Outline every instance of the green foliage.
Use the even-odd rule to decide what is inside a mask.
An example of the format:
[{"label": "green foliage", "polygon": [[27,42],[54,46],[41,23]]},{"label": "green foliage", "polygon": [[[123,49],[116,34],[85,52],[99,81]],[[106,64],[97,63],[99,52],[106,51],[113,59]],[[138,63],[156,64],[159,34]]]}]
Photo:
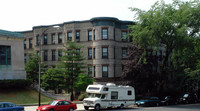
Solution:
[{"label": "green foliage", "polygon": [[90,77],[88,76],[90,75],[84,74],[79,74],[78,79],[77,77],[77,81],[74,86],[75,86],[77,92],[78,91],[85,91],[88,85],[93,83],[94,81],[95,80]]},{"label": "green foliage", "polygon": [[59,89],[63,89],[63,84],[64,84],[63,80],[63,76],[61,70],[57,69],[59,68],[52,69],[54,68],[50,68],[42,75],[41,79],[42,81],[41,85],[43,89],[44,88],[46,90],[52,90]]},{"label": "green foliage", "polygon": [[89,96],[88,93],[84,92],[85,93],[81,93],[78,97],[79,98],[77,99],[82,101],[83,99],[88,97]]},{"label": "green foliage", "polygon": [[[39,75],[38,77],[39,73],[39,57],[35,54],[30,54],[29,56],[29,60],[28,61],[25,65],[25,69],[27,74],[27,79],[31,80],[33,82],[37,82],[38,80]],[[47,66],[43,63],[41,65],[41,72],[45,72],[45,68],[43,67]]]},{"label": "green foliage", "polygon": [[[173,0],[173,4],[165,4],[163,1],[157,2],[152,6],[150,10],[146,11],[141,10],[136,8],[130,8],[137,14],[135,18],[136,24],[129,27],[131,31],[132,30],[129,36],[133,36],[133,44],[139,46],[137,47],[142,48],[146,51],[143,52],[148,52],[149,49],[154,49],[156,52],[160,47],[164,48],[164,56],[162,62],[161,60],[162,67],[160,67],[161,70],[157,81],[159,84],[160,90],[162,90],[161,86],[162,87],[167,84],[169,79],[176,79],[174,75],[178,73],[185,74],[186,73],[188,75],[186,79],[182,76],[186,81],[184,83],[185,85],[190,82],[195,80],[191,78],[195,78],[199,71],[199,63],[200,57],[199,59],[200,53],[200,24],[200,0],[195,0],[187,2],[182,2],[177,0]],[[171,76],[173,78],[167,78]],[[184,72],[185,69],[185,73]]]},{"label": "green foliage", "polygon": [[6,88],[4,89],[9,88],[15,88],[13,89],[18,88],[25,88],[29,86],[30,86],[31,82],[32,81],[26,80],[0,80],[0,88],[2,89]]},{"label": "green foliage", "polygon": [[87,67],[83,61],[84,59],[82,55],[82,51],[81,53],[80,50],[82,47],[83,46],[77,46],[75,42],[71,42],[69,41],[63,46],[66,48],[61,51],[65,53],[64,54],[61,58],[60,56],[61,61],[59,61],[58,67],[61,71],[65,82],[65,86],[64,86],[72,95],[71,99],[73,100],[73,92],[76,91],[80,91],[84,89],[82,88],[86,88],[86,86],[92,82],[91,78],[88,77],[90,76],[86,76],[86,71],[83,70]]}]

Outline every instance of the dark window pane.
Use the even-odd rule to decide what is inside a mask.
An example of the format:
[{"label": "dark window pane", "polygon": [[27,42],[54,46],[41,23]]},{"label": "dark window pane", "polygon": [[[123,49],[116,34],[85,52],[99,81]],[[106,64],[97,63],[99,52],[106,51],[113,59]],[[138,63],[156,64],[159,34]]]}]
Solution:
[{"label": "dark window pane", "polygon": [[0,44],[0,65],[11,65],[11,47],[9,46],[1,46]]}]

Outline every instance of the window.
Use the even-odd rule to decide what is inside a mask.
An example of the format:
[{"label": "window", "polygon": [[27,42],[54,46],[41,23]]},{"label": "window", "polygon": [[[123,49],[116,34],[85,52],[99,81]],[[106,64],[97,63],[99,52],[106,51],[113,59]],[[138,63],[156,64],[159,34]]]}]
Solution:
[{"label": "window", "polygon": [[133,36],[130,36],[129,38],[129,42],[133,42]]},{"label": "window", "polygon": [[54,44],[55,44],[55,34],[52,34],[51,37],[51,43]]},{"label": "window", "polygon": [[28,55],[24,54],[24,63],[28,62],[27,61],[27,56]]},{"label": "window", "polygon": [[72,41],[72,32],[68,32],[67,35],[67,37],[68,41]]},{"label": "window", "polygon": [[80,40],[80,31],[76,31],[76,41],[79,42]]},{"label": "window", "polygon": [[127,94],[128,95],[132,95],[132,91],[128,91]]},{"label": "window", "polygon": [[92,30],[88,30],[88,41],[91,41],[92,39]]},{"label": "window", "polygon": [[6,103],[4,104],[7,110],[8,107],[14,107],[14,104],[10,103]]},{"label": "window", "polygon": [[114,35],[114,41],[115,39],[115,28],[113,29]]},{"label": "window", "polygon": [[0,65],[11,65],[11,47],[9,46],[4,46],[0,45]]},{"label": "window", "polygon": [[102,28],[102,40],[107,40],[108,38],[108,28]]},{"label": "window", "polygon": [[42,44],[47,45],[47,40],[48,42],[47,38],[47,34],[45,34],[43,40],[44,38],[44,43]]},{"label": "window", "polygon": [[36,37],[36,45],[40,45],[40,36],[38,34]]},{"label": "window", "polygon": [[103,47],[102,50],[102,58],[108,58],[108,48],[107,47]]},{"label": "window", "polygon": [[118,92],[116,91],[112,91],[111,94],[111,99],[118,99]]},{"label": "window", "polygon": [[62,56],[62,51],[60,49],[58,52],[58,59],[59,61]]},{"label": "window", "polygon": [[95,48],[93,48],[93,57],[95,60]]},{"label": "window", "polygon": [[69,105],[70,103],[66,101],[62,101],[64,102],[64,105]]},{"label": "window", "polygon": [[62,33],[59,33],[58,36],[58,43],[62,43]]},{"label": "window", "polygon": [[95,41],[95,30],[93,30],[94,39]]},{"label": "window", "polygon": [[102,90],[104,91],[108,91],[109,89],[110,88],[106,87]]},{"label": "window", "polygon": [[92,59],[92,48],[88,48],[88,59]]},{"label": "window", "polygon": [[102,77],[108,77],[108,67],[109,66],[106,65],[102,66]]},{"label": "window", "polygon": [[114,46],[114,60],[116,57],[115,56],[116,48]]},{"label": "window", "polygon": [[69,56],[73,56],[72,51],[73,53],[72,49],[68,49],[68,54]]},{"label": "window", "polygon": [[94,72],[94,77],[96,77],[96,68],[97,67],[93,66]]},{"label": "window", "polygon": [[44,52],[44,61],[47,61],[48,59],[48,51],[46,49]]},{"label": "window", "polygon": [[24,49],[26,49],[26,38],[24,41]]},{"label": "window", "polygon": [[32,39],[29,39],[29,48],[32,48]]},{"label": "window", "polygon": [[88,66],[88,74],[91,78],[92,76],[92,66],[90,66],[92,65]]},{"label": "window", "polygon": [[127,42],[129,40],[126,38],[127,32],[123,31],[121,34],[121,38],[123,42]]},{"label": "window", "polygon": [[126,57],[127,55],[126,56],[127,52],[127,48],[122,48],[122,59]]},{"label": "window", "polygon": [[80,55],[80,49],[76,49],[77,56],[78,55]]},{"label": "window", "polygon": [[56,50],[52,50],[52,61],[55,61],[56,59]]},{"label": "window", "polygon": [[40,57],[40,51],[37,51],[37,56]]}]

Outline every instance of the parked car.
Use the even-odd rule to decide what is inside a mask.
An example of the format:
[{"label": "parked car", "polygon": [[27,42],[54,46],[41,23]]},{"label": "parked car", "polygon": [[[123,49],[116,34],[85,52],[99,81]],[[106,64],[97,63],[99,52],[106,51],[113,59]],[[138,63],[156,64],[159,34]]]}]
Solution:
[{"label": "parked car", "polygon": [[175,97],[171,96],[167,96],[162,100],[161,101],[161,105],[173,105],[178,103],[178,99]]},{"label": "parked car", "polygon": [[24,111],[24,107],[22,106],[18,106],[13,103],[9,102],[0,102],[0,111]]},{"label": "parked car", "polygon": [[67,100],[55,100],[51,102],[47,105],[40,106],[35,110],[38,111],[73,111],[77,109],[77,105],[76,104],[71,102]]},{"label": "parked car", "polygon": [[139,106],[159,106],[160,104],[160,99],[157,97],[145,97],[144,99],[137,101],[136,100],[136,104],[139,108]]},{"label": "parked car", "polygon": [[197,95],[193,93],[185,93],[181,98],[180,97],[178,102],[181,103],[187,103],[185,104],[192,103],[197,103],[198,101]]}]

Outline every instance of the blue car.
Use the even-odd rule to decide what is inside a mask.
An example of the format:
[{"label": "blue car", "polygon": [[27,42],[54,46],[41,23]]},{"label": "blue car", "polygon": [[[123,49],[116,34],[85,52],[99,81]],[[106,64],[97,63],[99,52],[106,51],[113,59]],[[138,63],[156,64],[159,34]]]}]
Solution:
[{"label": "blue car", "polygon": [[12,103],[8,102],[0,102],[0,111],[24,111],[24,107],[22,106],[18,106]]}]

